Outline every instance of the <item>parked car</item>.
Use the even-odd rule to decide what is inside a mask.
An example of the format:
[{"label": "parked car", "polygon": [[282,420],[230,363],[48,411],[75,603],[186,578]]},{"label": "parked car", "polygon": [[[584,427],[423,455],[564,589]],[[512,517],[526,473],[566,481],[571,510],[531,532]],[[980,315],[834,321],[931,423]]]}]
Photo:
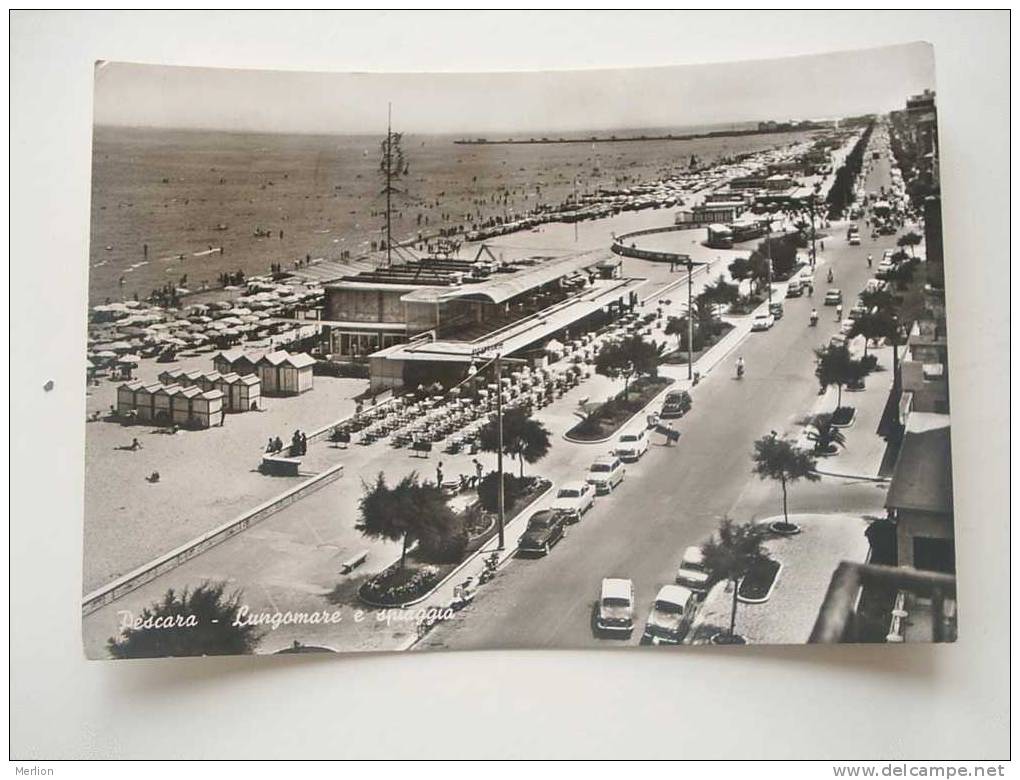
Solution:
[{"label": "parked car", "polygon": [[824,305],[828,306],[832,305],[833,306],[842,304],[843,297],[841,291],[836,288],[830,288],[826,293],[824,300]]},{"label": "parked car", "polygon": [[769,307],[769,311],[772,315],[775,321],[782,319],[784,312],[784,308],[782,302],[773,302]]},{"label": "parked car", "polygon": [[846,347],[848,343],[848,340],[846,335],[842,333],[838,333],[831,336],[828,344],[833,347]]},{"label": "parked car", "polygon": [[876,270],[876,278],[883,280],[887,278],[889,274],[895,270],[896,264],[889,260],[882,260],[879,264]]},{"label": "parked car", "polygon": [[858,234],[852,234],[847,241],[850,246],[860,246],[861,242],[860,235]]},{"label": "parked car", "polygon": [[861,303],[857,303],[852,307],[848,313],[848,317],[853,320],[859,319],[868,313],[868,308]]},{"label": "parked car", "polygon": [[666,585],[661,588],[657,595],[648,618],[642,639],[642,643],[657,644],[680,644],[688,630],[698,602],[691,590],[679,585]]},{"label": "parked car", "polygon": [[788,284],[786,292],[786,297],[788,298],[801,297],[804,292],[804,286],[800,279],[794,278]]},{"label": "parked car", "polygon": [[666,396],[659,416],[664,419],[669,419],[682,417],[691,409],[692,403],[690,394],[686,391],[671,391]]},{"label": "parked car", "polygon": [[603,578],[601,587],[596,620],[596,628],[601,632],[629,636],[633,630],[633,618],[634,596],[633,584],[631,580],[619,578]]},{"label": "parked car", "polygon": [[854,327],[855,321],[851,318],[846,318],[841,322],[840,329],[840,333],[849,336]]},{"label": "parked car", "polygon": [[625,462],[637,462],[647,452],[649,445],[649,436],[646,429],[631,431],[626,431],[620,435],[615,453],[618,458]]},{"label": "parked car", "polygon": [[755,315],[752,321],[751,331],[765,331],[769,329],[774,325],[775,319],[771,313],[762,312]]},{"label": "parked car", "polygon": [[564,537],[565,531],[565,519],[552,510],[540,510],[529,519],[527,528],[518,541],[518,551],[523,554],[536,554],[545,555],[549,553],[550,549]]},{"label": "parked car", "polygon": [[675,577],[676,584],[683,586],[695,593],[700,594],[706,593],[708,589],[709,575],[704,566],[702,553],[700,548],[696,546],[690,546],[685,551]]},{"label": "parked car", "polygon": [[610,455],[596,459],[590,467],[586,481],[593,486],[597,494],[608,494],[623,481],[626,471],[620,459],[614,455]]},{"label": "parked car", "polygon": [[586,482],[578,481],[573,481],[562,484],[552,505],[552,510],[569,522],[578,522],[584,513],[594,505],[595,495],[595,488]]}]

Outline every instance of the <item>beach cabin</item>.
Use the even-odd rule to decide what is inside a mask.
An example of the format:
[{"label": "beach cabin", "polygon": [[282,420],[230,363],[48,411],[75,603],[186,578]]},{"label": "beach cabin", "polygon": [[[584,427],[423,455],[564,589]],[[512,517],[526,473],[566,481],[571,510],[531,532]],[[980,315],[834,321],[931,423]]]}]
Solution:
[{"label": "beach cabin", "polygon": [[152,395],[152,409],[154,422],[167,425],[171,424],[173,419],[172,398],[183,390],[182,386],[174,384],[169,386],[161,385]]},{"label": "beach cabin", "polygon": [[192,399],[192,418],[200,428],[208,428],[214,425],[222,425],[224,416],[224,396],[222,392],[214,389],[203,392]]},{"label": "beach cabin", "polygon": [[223,395],[223,407],[225,411],[234,411],[236,405],[239,401],[239,393],[236,389],[239,385],[241,377],[235,373],[229,373],[220,376],[216,383],[214,389],[219,390]]},{"label": "beach cabin", "polygon": [[152,383],[144,386],[135,392],[135,408],[138,421],[150,422],[155,419],[155,407],[154,394],[163,386],[158,383]]},{"label": "beach cabin", "polygon": [[251,359],[241,348],[236,348],[219,352],[213,359],[213,364],[214,370],[222,374],[235,373],[239,375],[243,375],[255,373],[255,368],[256,362]]},{"label": "beach cabin", "polygon": [[158,375],[159,382],[168,386],[176,384],[183,384],[182,379],[185,373],[183,369],[174,369],[170,370],[165,370]]},{"label": "beach cabin", "polygon": [[204,392],[198,387],[191,386],[189,387],[182,387],[180,391],[171,397],[171,403],[172,419],[175,424],[185,426],[192,426],[192,400],[200,395]]},{"label": "beach cabin", "polygon": [[117,388],[117,394],[116,411],[119,416],[126,416],[134,412],[136,407],[136,393],[144,387],[140,381],[125,382]]},{"label": "beach cabin", "polygon": [[267,353],[255,363],[255,370],[261,381],[261,390],[264,395],[280,395],[285,396],[296,395],[312,389],[314,358],[304,353],[292,355],[284,350]]},{"label": "beach cabin", "polygon": [[204,391],[209,391],[217,388],[217,383],[221,376],[219,372],[214,371],[202,375],[195,384],[200,387]]},{"label": "beach cabin", "polygon": [[249,374],[241,377],[236,386],[238,394],[238,407],[235,411],[249,411],[260,406],[261,396],[261,381],[257,375],[253,374]]},{"label": "beach cabin", "polygon": [[183,373],[179,382],[183,386],[192,386],[199,385],[201,380],[203,377],[203,372],[199,370],[194,370]]}]

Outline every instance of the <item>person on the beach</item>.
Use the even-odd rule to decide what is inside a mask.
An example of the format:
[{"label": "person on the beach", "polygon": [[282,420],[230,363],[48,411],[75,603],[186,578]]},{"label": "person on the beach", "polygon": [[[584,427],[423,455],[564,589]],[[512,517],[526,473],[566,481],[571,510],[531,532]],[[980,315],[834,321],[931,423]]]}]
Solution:
[{"label": "person on the beach", "polygon": [[139,450],[143,447],[137,438],[133,438],[130,447],[131,451],[135,451]]},{"label": "person on the beach", "polygon": [[300,451],[303,456],[307,453],[307,437],[305,433],[301,433],[300,442]]},{"label": "person on the beach", "polygon": [[273,437],[269,437],[266,449],[266,453],[273,454],[275,446],[275,442]]}]

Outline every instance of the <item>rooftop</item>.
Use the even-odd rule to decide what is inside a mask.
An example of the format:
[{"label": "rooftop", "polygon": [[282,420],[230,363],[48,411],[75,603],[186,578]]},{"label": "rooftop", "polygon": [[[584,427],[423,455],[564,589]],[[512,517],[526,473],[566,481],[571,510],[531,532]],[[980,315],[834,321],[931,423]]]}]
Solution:
[{"label": "rooftop", "polygon": [[929,414],[919,418],[917,413],[913,413],[908,417],[907,428],[893,474],[886,500],[886,507],[894,509],[906,509],[947,514],[953,511],[951,460],[951,439],[948,415]]}]

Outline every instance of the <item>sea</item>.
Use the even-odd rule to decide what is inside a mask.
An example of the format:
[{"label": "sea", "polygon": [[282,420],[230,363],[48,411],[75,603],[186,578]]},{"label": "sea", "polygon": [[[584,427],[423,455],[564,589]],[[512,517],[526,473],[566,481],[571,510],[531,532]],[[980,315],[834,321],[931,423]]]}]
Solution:
[{"label": "sea", "polygon": [[[220,274],[242,271],[248,276],[267,273],[272,263],[291,268],[298,260],[364,256],[383,236],[385,201],[380,155],[385,136],[271,134],[153,128],[95,126],[93,152],[89,291],[90,305],[146,295],[170,283],[192,290],[217,283]],[[577,143],[464,145],[453,142],[470,135],[402,135],[401,144],[406,165],[393,186],[393,240],[402,241],[484,221],[494,216],[522,214],[541,204],[560,204],[568,195],[656,180],[687,169],[693,155],[700,164],[800,141],[806,133],[790,133],[676,140]],[[618,138],[739,129],[739,125],[707,128],[642,128],[612,131]],[[604,130],[565,137],[608,137]]]}]

